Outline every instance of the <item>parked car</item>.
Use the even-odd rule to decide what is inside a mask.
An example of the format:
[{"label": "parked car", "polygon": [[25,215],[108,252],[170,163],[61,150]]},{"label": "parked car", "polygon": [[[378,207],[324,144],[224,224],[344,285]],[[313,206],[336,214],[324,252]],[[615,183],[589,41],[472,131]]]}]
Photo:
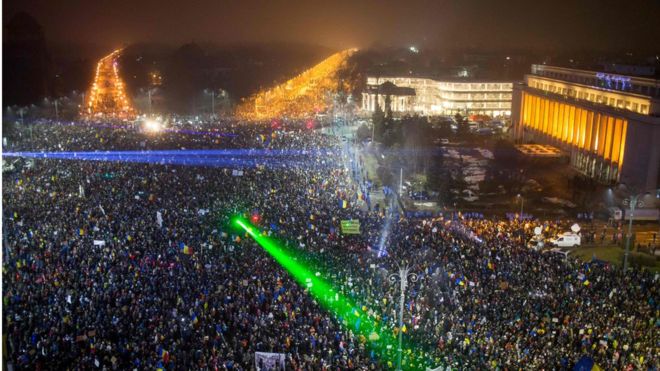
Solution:
[{"label": "parked car", "polygon": [[548,243],[551,245],[559,247],[576,247],[581,245],[581,239],[580,235],[570,232],[566,232],[559,235],[555,238],[549,240]]},{"label": "parked car", "polygon": [[534,250],[539,251],[544,247],[545,243],[544,238],[541,236],[538,237],[536,236],[530,239],[527,243],[527,247]]},{"label": "parked car", "polygon": [[542,253],[551,254],[555,254],[561,256],[564,260],[568,259],[569,255],[571,254],[571,250],[559,248],[557,246],[556,248],[552,248],[548,250],[546,250]]}]

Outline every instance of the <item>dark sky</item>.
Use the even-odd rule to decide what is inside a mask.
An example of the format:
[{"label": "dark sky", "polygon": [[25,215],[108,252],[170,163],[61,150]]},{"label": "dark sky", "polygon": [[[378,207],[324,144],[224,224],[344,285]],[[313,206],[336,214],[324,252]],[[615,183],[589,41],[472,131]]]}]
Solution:
[{"label": "dark sky", "polygon": [[308,0],[233,0],[139,0],[129,1],[107,0],[4,0],[4,22],[15,12],[23,10],[33,15],[44,27],[48,40],[54,42],[77,42],[113,45],[142,41],[177,43],[193,41],[226,43],[248,41],[287,41],[311,43],[338,48],[354,46],[365,47],[377,42],[386,45],[409,45],[444,47],[468,46],[496,48],[573,48],[619,50],[623,48],[655,50],[660,49],[660,0],[439,0],[433,1],[411,0]]}]

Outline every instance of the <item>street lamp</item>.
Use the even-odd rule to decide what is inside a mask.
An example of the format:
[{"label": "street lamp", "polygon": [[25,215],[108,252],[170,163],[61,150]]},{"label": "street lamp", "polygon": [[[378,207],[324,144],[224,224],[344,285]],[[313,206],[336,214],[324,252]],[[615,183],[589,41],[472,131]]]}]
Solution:
[{"label": "street lamp", "polygon": [[205,89],[204,92],[206,94],[210,94],[211,96],[211,116],[212,118],[215,117],[215,92],[211,89]]},{"label": "street lamp", "polygon": [[519,220],[522,220],[523,216],[523,214],[524,198],[520,195],[522,194],[517,194],[517,196],[516,197],[520,199],[521,206],[520,209]]},{"label": "street lamp", "polygon": [[394,273],[389,276],[389,279],[393,284],[398,278],[400,282],[400,297],[399,320],[399,332],[398,357],[397,370],[402,370],[401,363],[402,359],[402,355],[403,311],[405,300],[405,292],[409,278],[411,282],[416,282],[418,278],[417,273],[411,273],[408,265],[403,266],[398,266],[399,268],[398,273]]},{"label": "street lamp", "polygon": [[[640,208],[644,206],[644,201],[640,199],[649,194],[647,193],[642,193],[635,190],[631,188],[631,193],[629,197],[625,198],[622,205],[629,206],[630,210],[628,231],[627,238],[626,246],[624,256],[624,262],[623,266],[624,274],[627,270],[628,266],[628,260],[630,248],[632,241],[632,224],[634,212],[636,207],[640,207]],[[625,220],[625,213],[624,218]]]}]

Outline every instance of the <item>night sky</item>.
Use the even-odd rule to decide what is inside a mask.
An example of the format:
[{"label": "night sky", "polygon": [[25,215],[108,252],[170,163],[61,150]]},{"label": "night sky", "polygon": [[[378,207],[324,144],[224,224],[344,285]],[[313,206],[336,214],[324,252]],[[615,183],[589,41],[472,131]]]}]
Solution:
[{"label": "night sky", "polygon": [[415,45],[423,47],[530,48],[539,49],[599,49],[616,51],[642,48],[653,51],[660,48],[660,0],[556,0],[552,1],[522,0],[443,0],[431,1],[409,0],[328,0],[324,1],[240,0],[231,1],[213,0],[174,1],[170,0],[119,1],[105,0],[5,0],[3,21],[18,11],[27,11],[41,23],[50,42],[92,43],[102,45],[118,45],[141,41],[175,43],[194,41],[224,43],[281,41],[311,43],[337,48],[370,46],[376,43],[384,45]]}]

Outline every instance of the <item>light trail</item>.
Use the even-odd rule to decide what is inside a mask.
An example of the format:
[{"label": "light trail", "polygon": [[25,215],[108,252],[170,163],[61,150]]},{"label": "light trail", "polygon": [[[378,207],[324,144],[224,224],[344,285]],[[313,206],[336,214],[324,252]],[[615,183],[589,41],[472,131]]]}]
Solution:
[{"label": "light trail", "polygon": [[[288,251],[278,245],[276,241],[262,234],[257,228],[241,217],[237,217],[232,220],[233,224],[240,227],[251,237],[302,286],[307,288],[310,294],[343,325],[355,334],[364,336],[368,340],[368,344],[374,351],[378,350],[390,368],[395,365],[396,353],[398,346],[398,340],[391,329],[381,324],[376,313],[365,306],[360,306],[354,301],[344,295],[331,284],[324,279],[310,267],[305,266],[297,261],[297,258]],[[421,353],[413,353],[404,341],[404,350],[409,349],[403,359],[413,356],[420,357]],[[405,369],[421,368],[422,365],[413,366],[409,364]],[[374,334],[378,334],[378,340],[372,341]]]},{"label": "light trail", "polygon": [[329,107],[331,100],[330,96],[341,89],[348,91],[352,90],[348,81],[340,82],[339,72],[345,67],[349,57],[357,50],[349,49],[334,54],[295,77],[270,89],[261,91],[250,97],[244,102],[240,104],[236,111],[237,116],[249,121],[274,119],[284,117],[299,119],[312,118],[316,113],[325,111]]},{"label": "light trail", "polygon": [[243,150],[171,150],[149,151],[115,151],[93,152],[86,151],[76,152],[15,152],[3,153],[3,157],[17,157],[41,159],[53,159],[91,161],[112,162],[145,163],[157,165],[176,165],[210,167],[241,168],[252,168],[260,166],[271,168],[313,168],[334,166],[331,151],[281,150],[265,150],[261,149]]},{"label": "light trail", "polygon": [[124,118],[134,118],[135,112],[129,101],[126,93],[125,84],[119,75],[118,68],[118,59],[121,53],[122,49],[117,49],[108,55],[100,59],[97,65],[94,79],[84,109],[84,114],[91,117],[101,116],[105,117]]}]

